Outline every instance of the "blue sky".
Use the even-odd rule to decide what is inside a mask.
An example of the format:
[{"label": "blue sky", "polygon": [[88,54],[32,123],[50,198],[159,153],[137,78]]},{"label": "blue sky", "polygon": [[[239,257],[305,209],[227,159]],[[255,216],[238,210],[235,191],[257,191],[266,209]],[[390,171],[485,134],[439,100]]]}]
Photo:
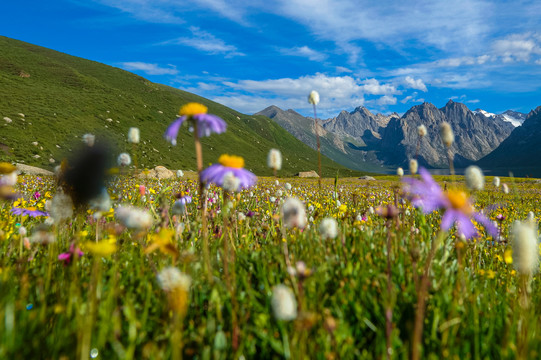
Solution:
[{"label": "blue sky", "polygon": [[402,112],[426,100],[441,108],[450,99],[464,103],[472,109],[480,108],[497,113],[510,109],[527,112],[541,104],[541,1],[418,0],[414,1],[328,0],[95,0],[22,1],[4,1],[0,6],[0,34],[131,71],[154,81],[199,94],[245,113],[254,113],[270,105],[294,109],[305,115],[311,114],[306,95],[313,89],[320,93],[319,115],[326,117],[336,116],[341,109],[351,111],[362,104],[374,112]]}]

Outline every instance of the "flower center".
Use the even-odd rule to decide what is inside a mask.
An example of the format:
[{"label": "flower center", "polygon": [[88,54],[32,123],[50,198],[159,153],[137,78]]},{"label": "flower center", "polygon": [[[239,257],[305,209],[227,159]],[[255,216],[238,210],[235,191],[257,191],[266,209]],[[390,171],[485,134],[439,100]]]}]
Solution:
[{"label": "flower center", "polygon": [[467,211],[471,211],[471,205],[468,198],[467,194],[463,191],[457,190],[448,190],[446,194],[447,197],[452,207],[457,210]]},{"label": "flower center", "polygon": [[221,155],[218,161],[221,165],[228,167],[235,168],[239,169],[244,167],[244,160],[243,158],[238,156],[230,155],[222,154],[224,155]]},{"label": "flower center", "polygon": [[205,106],[201,104],[193,102],[194,103],[188,103],[181,107],[179,111],[179,115],[183,116],[183,115],[187,116],[191,116],[199,114],[203,114],[207,113],[208,108]]}]

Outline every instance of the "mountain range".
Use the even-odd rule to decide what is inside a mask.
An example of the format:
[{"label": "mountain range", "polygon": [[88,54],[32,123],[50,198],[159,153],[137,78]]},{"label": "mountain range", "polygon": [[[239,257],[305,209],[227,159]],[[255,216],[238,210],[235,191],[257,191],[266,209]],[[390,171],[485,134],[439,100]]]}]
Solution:
[{"label": "mountain range", "polygon": [[[390,171],[399,166],[406,167],[410,159],[417,158],[420,165],[431,168],[448,168],[448,163],[446,152],[439,135],[439,127],[444,120],[450,124],[455,134],[455,142],[452,147],[455,167],[463,167],[476,163],[494,151],[495,154],[479,164],[490,164],[490,168],[497,169],[499,153],[494,150],[507,139],[514,139],[510,135],[516,131],[520,133],[531,120],[525,120],[532,117],[532,113],[526,114],[509,110],[499,114],[492,114],[480,109],[472,111],[464,104],[450,100],[444,107],[438,108],[429,102],[414,106],[401,116],[395,113],[388,115],[374,114],[364,107],[358,107],[351,112],[343,111],[335,118],[321,120],[320,134],[331,140],[322,145],[323,153],[338,162],[350,167],[352,162],[356,163],[355,168],[363,170],[366,163],[376,164]],[[313,118],[305,117],[291,110],[284,111],[272,105],[258,113],[270,117],[300,140],[314,148],[316,143],[311,139],[315,137]],[[427,135],[419,140],[417,127],[423,124],[427,129]],[[512,149],[507,149],[506,154],[513,153]],[[529,159],[525,158],[524,163],[528,163]]]}]

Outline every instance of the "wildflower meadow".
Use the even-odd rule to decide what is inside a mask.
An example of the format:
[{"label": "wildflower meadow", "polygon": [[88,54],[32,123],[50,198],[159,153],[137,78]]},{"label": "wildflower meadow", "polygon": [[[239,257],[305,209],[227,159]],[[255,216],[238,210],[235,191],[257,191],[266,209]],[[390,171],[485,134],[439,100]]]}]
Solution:
[{"label": "wildflower meadow", "polygon": [[[0,359],[428,359],[533,359],[541,357],[538,221],[541,184],[534,179],[485,177],[479,168],[468,169],[465,176],[453,175],[453,153],[448,152],[450,176],[434,176],[412,159],[409,172],[399,168],[396,175],[381,175],[372,180],[353,178],[285,178],[280,175],[282,161],[280,149],[269,149],[268,164],[275,176],[259,177],[247,170],[243,154],[223,154],[217,163],[206,167],[200,138],[226,133],[228,124],[199,103],[183,104],[177,120],[163,127],[164,139],[175,146],[179,132],[189,132],[196,150],[195,172],[179,171],[169,179],[145,178],[137,160],[137,144],[145,135],[143,129],[131,128],[128,137],[134,151],[113,155],[118,162],[110,167],[95,135],[82,133],[82,155],[62,162],[55,176],[20,175],[10,163],[0,164]],[[448,148],[455,138],[445,126],[441,135]],[[316,106],[320,95],[310,94],[317,126]],[[427,132],[419,128],[419,138]]]}]

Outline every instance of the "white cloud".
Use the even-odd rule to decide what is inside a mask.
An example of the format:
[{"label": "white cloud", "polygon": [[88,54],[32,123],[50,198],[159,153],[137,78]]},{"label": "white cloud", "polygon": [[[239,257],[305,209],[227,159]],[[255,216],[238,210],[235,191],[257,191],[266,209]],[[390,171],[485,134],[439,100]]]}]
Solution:
[{"label": "white cloud", "polygon": [[178,70],[173,66],[171,64],[169,68],[161,67],[156,64],[140,62],[124,62],[120,64],[123,69],[130,71],[141,71],[149,75],[174,75],[178,73]]},{"label": "white cloud", "polygon": [[405,104],[409,102],[417,103],[421,103],[425,101],[425,99],[423,98],[417,98],[418,93],[416,92],[415,92],[410,95],[407,96],[401,100],[399,101],[403,104]]},{"label": "white cloud", "polygon": [[466,103],[470,103],[475,104],[480,102],[480,100],[478,99],[474,99],[470,100],[467,100]]},{"label": "white cloud", "polygon": [[288,49],[282,49],[280,50],[283,54],[293,56],[305,57],[312,61],[316,61],[319,62],[324,61],[327,57],[327,55],[321,52],[316,51],[312,49],[307,46],[300,47],[296,47]]},{"label": "white cloud", "polygon": [[337,66],[336,69],[337,72],[340,73],[352,73],[352,70],[348,68],[341,66]]},{"label": "white cloud", "polygon": [[406,87],[414,89],[424,91],[422,92],[426,92],[428,91],[426,86],[422,80],[423,79],[414,79],[413,77],[409,76],[408,76],[404,79],[406,86]]},{"label": "white cloud", "polygon": [[497,40],[493,43],[493,49],[496,54],[501,57],[503,62],[506,63],[517,61],[527,62],[533,54],[537,55],[541,54],[541,48],[540,44],[541,40],[541,35],[530,33],[525,34],[513,34],[503,39]]},{"label": "white cloud", "polygon": [[362,87],[364,92],[368,94],[374,95],[395,94],[399,93],[395,86],[388,84],[380,84],[377,79],[371,78],[373,79],[369,79],[362,81],[363,85]]},{"label": "white cloud", "polygon": [[376,103],[383,106],[388,105],[393,105],[397,103],[397,98],[393,96],[385,95],[376,100]]},{"label": "white cloud", "polygon": [[243,56],[244,54],[237,51],[235,46],[227,44],[222,40],[217,38],[213,35],[196,27],[191,26],[189,29],[192,33],[193,37],[183,37],[165,42],[161,44],[178,44],[188,46],[197,49],[197,50],[211,54],[224,54],[228,57],[239,56]]}]

